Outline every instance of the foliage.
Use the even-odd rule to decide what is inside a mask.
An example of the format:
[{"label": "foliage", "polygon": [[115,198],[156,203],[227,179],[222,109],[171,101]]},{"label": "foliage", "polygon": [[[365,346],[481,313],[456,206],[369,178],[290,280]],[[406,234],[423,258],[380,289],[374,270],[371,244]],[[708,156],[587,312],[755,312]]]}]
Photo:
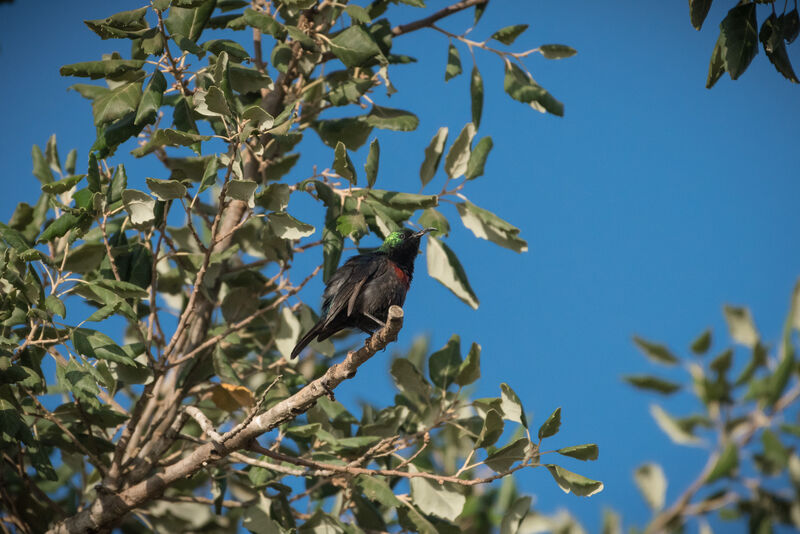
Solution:
[{"label": "foliage", "polygon": [[[767,57],[777,71],[792,83],[800,83],[794,71],[788,54],[787,45],[794,42],[800,31],[800,18],[795,0],[792,9],[787,11],[790,2],[784,1],[782,11],[779,15],[775,7],[775,0],[744,0],[736,3],[719,24],[720,34],[712,53],[709,68],[706,87],[711,88],[726,71],[734,81],[743,74],[758,52],[759,41]],[[712,5],[712,0],[689,0],[690,19],[693,27],[700,30]],[[762,16],[762,22],[759,31],[757,13],[759,4],[763,4],[762,11],[769,11],[767,16]]]},{"label": "foliage", "polygon": [[[698,402],[699,411],[678,417],[670,415],[657,404],[651,404],[651,412],[657,424],[674,443],[709,450],[705,465],[694,481],[669,505],[666,501],[667,477],[659,464],[651,463],[640,466],[635,472],[635,481],[654,515],[645,532],[682,531],[689,522],[699,522],[701,532],[711,532],[707,521],[714,513],[721,522],[746,519],[751,532],[770,532],[782,525],[800,529],[800,456],[796,453],[800,442],[800,413],[797,409],[800,385],[797,351],[797,334],[800,330],[800,280],[791,297],[789,312],[777,347],[772,348],[762,340],[747,308],[725,306],[724,313],[734,347],[717,347],[715,357],[711,351],[713,342],[711,330],[705,330],[691,345],[692,356],[679,358],[662,345],[658,345],[675,359],[662,359],[659,363],[668,367],[682,366],[687,375],[688,388],[658,376],[639,376],[626,378],[635,387],[661,395],[672,395],[681,390],[694,396]],[[643,344],[639,339],[637,343],[646,355],[654,344]]]},{"label": "foliage", "polygon": [[[366,345],[335,366],[315,354],[340,355],[345,341],[317,343],[298,365],[286,359],[299,335],[314,322],[314,311],[297,293],[320,272],[325,281],[340,263],[346,238],[357,244],[369,233],[382,237],[407,223],[437,228],[427,248],[428,273],[470,306],[478,308],[478,299],[456,254],[446,241],[450,226],[446,203],[475,236],[519,252],[528,250],[518,228],[467,199],[467,183],[482,176],[493,142],[489,135],[476,140],[483,107],[483,77],[473,64],[468,108],[472,118],[448,146],[448,127],[441,128],[419,161],[422,187],[430,186],[444,168],[440,192],[414,193],[380,189],[380,130],[409,131],[419,124],[414,112],[387,107],[394,67],[415,61],[398,50],[404,35],[428,27],[447,37],[447,80],[463,73],[458,47],[496,54],[505,68],[504,87],[511,97],[539,111],[562,115],[564,106],[534,80],[521,59],[535,53],[554,60],[576,53],[566,45],[547,45],[521,52],[505,52],[528,26],[509,26],[478,42],[439,28],[436,22],[469,7],[477,23],[488,1],[465,0],[400,26],[383,17],[398,2],[377,0],[367,7],[330,1],[154,0],[150,5],[85,22],[98,37],[131,46],[130,58],[114,52],[97,59],[62,66],[62,75],[104,81],[105,85],[77,83],[71,88],[90,101],[97,139],[82,160],[74,149],[62,161],[55,137],[33,151],[33,172],[43,192],[35,204],[20,203],[11,220],[0,226],[0,378],[3,520],[21,532],[87,532],[123,525],[126,532],[196,530],[229,532],[239,523],[254,532],[404,530],[439,532],[455,530],[518,532],[525,518],[535,518],[530,498],[519,496],[509,475],[525,467],[545,467],[563,491],[588,497],[604,486],[552,462],[597,459],[597,446],[564,444],[545,458],[541,441],[555,441],[561,422],[560,408],[542,423],[535,438],[519,397],[504,383],[496,398],[472,399],[470,386],[480,377],[480,346],[473,343],[464,359],[458,336],[428,357],[423,343],[393,361],[391,370],[398,392],[393,406],[364,405],[358,417],[335,399],[333,389],[398,334],[403,314],[395,315]],[[304,177],[295,167],[304,135],[311,130],[330,148],[331,167]],[[127,175],[125,150],[133,156],[157,158],[167,169],[163,179]],[[299,220],[289,201],[302,195],[320,207],[314,224]],[[301,273],[292,260],[301,254],[318,256],[318,268]],[[232,31],[252,34],[251,51],[229,37]],[[372,137],[363,173],[354,153]],[[500,488],[483,489],[481,485],[503,478]],[[402,0],[406,4],[424,9],[424,2]]]}]

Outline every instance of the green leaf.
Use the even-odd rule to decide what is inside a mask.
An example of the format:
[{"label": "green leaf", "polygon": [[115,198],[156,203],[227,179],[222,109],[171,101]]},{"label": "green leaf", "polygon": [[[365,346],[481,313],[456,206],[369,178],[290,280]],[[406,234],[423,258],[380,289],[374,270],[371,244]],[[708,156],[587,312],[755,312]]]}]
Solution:
[{"label": "green leaf", "polygon": [[134,360],[108,336],[98,331],[82,328],[76,328],[71,333],[70,338],[75,349],[78,353],[84,356],[99,359],[107,360],[122,364],[131,365],[135,365]]},{"label": "green leaf", "polygon": [[263,132],[273,127],[274,123],[274,118],[259,105],[255,105],[249,107],[242,112],[242,118],[247,119],[260,131]]},{"label": "green leaf", "polygon": [[428,145],[425,150],[425,157],[420,169],[420,176],[423,187],[429,183],[433,178],[439,165],[448,134],[448,127],[441,127]]},{"label": "green leaf", "polygon": [[541,426],[538,432],[538,436],[539,440],[545,439],[554,435],[559,431],[561,423],[561,409],[560,407],[555,410]]},{"label": "green leaf", "polygon": [[519,398],[512,388],[507,383],[501,383],[501,406],[505,419],[519,423],[520,423],[527,429],[528,424],[522,404]]},{"label": "green leaf", "polygon": [[94,153],[90,153],[87,169],[87,176],[88,190],[94,193],[101,192],[100,173],[96,157]]},{"label": "green leaf", "polygon": [[563,455],[584,461],[589,460],[596,460],[599,456],[599,447],[595,444],[584,444],[569,447],[565,447],[557,450],[558,453]]},{"label": "green leaf", "polygon": [[376,137],[370,144],[369,152],[364,166],[368,187],[368,188],[372,188],[376,181],[379,167],[380,149],[379,143]]},{"label": "green leaf", "polygon": [[330,147],[334,149],[338,142],[342,142],[351,150],[358,150],[367,140],[373,128],[361,117],[350,117],[346,118],[318,121],[312,123],[312,126],[318,134],[323,142]]},{"label": "green leaf", "polygon": [[546,44],[540,46],[538,50],[546,59],[561,59],[574,56],[577,52],[575,49],[566,45],[558,44]]},{"label": "green leaf", "polygon": [[73,149],[68,153],[65,165],[65,170],[68,175],[73,175],[75,172],[75,167],[77,159],[77,150]]},{"label": "green leaf", "polygon": [[447,67],[446,65],[445,80],[446,82],[462,73],[462,67],[460,57],[457,49],[451,42],[448,48]]},{"label": "green leaf", "polygon": [[633,341],[644,355],[653,362],[668,365],[673,365],[679,362],[678,358],[672,354],[668,348],[664,345],[652,343],[637,336],[633,336]]},{"label": "green leaf", "polygon": [[506,45],[511,45],[519,35],[523,33],[528,28],[528,24],[523,24],[519,25],[514,25],[502,28],[493,34],[490,38],[498,41]]},{"label": "green leaf", "polygon": [[522,527],[525,519],[530,511],[532,500],[530,496],[518,497],[511,505],[510,508],[504,511],[500,527],[500,534],[519,534],[526,531]]},{"label": "green leaf", "polygon": [[99,322],[103,321],[118,312],[122,304],[121,300],[117,302],[103,306],[91,314],[85,321],[88,322]]},{"label": "green leaf", "polygon": [[351,4],[346,6],[345,10],[348,14],[352,18],[354,23],[368,23],[372,20],[367,10],[360,6]]},{"label": "green leaf", "polygon": [[55,180],[43,153],[38,145],[32,145],[33,172],[34,176],[43,184],[47,184]]},{"label": "green leaf", "polygon": [[246,24],[261,31],[265,34],[271,35],[281,42],[286,36],[287,32],[283,25],[271,16],[269,14],[248,8],[244,12],[244,19]]},{"label": "green leaf", "polygon": [[577,496],[590,496],[600,492],[605,488],[602,482],[590,479],[556,465],[550,464],[545,464],[548,470],[561,489],[566,493],[572,492]]},{"label": "green leaf", "polygon": [[312,235],[315,230],[314,226],[301,222],[285,212],[275,212],[268,215],[268,219],[270,227],[274,234],[283,239],[296,240]]},{"label": "green leaf", "polygon": [[183,198],[187,192],[186,186],[176,180],[168,180],[156,179],[148,177],[146,180],[148,187],[159,200],[165,201]]},{"label": "green leaf", "polygon": [[524,252],[528,250],[527,242],[519,237],[519,229],[494,214],[467,201],[456,205],[463,225],[471,230],[476,237],[488,240],[498,245],[516,252]]},{"label": "green leaf", "polygon": [[681,389],[681,385],[679,384],[648,375],[626,375],[622,379],[637,388],[656,392],[664,394],[671,394]]},{"label": "green leaf", "polygon": [[777,435],[768,428],[763,431],[761,438],[764,451],[764,459],[775,468],[775,471],[781,471],[787,467],[790,455],[790,450],[784,447]]},{"label": "green leaf", "polygon": [[198,190],[198,194],[202,193],[210,187],[216,184],[218,168],[218,161],[216,157],[211,157],[206,161],[202,176]]},{"label": "green leaf", "polygon": [[229,75],[232,89],[243,94],[248,93],[258,93],[261,89],[271,87],[273,82],[267,74],[260,72],[256,69],[233,63],[229,67]]},{"label": "green leaf", "polygon": [[41,185],[41,191],[50,194],[60,194],[70,190],[76,186],[87,175],[79,175],[75,176],[70,176],[66,177],[61,180]]},{"label": "green leaf", "polygon": [[738,447],[733,443],[728,443],[719,456],[712,470],[709,474],[705,481],[706,484],[710,484],[715,481],[724,477],[730,476],[738,466],[739,462],[738,455]]},{"label": "green leaf", "polygon": [[454,142],[447,154],[445,161],[445,171],[450,178],[454,179],[462,175],[466,172],[471,152],[471,145],[475,132],[475,126],[471,122],[466,124]]},{"label": "green leaf", "polygon": [[524,460],[531,444],[527,438],[520,438],[510,444],[503,447],[497,450],[488,456],[485,462],[491,469],[499,473],[502,473],[509,470],[514,463]]},{"label": "green leaf", "polygon": [[156,69],[150,79],[142,95],[137,108],[134,124],[151,124],[155,121],[157,114],[162,102],[163,94],[167,88],[167,82],[160,70]]},{"label": "green leaf", "polygon": [[278,183],[274,183],[265,187],[255,196],[255,203],[267,210],[274,211],[284,211],[288,204],[291,191],[288,184]]},{"label": "green leaf", "polygon": [[355,479],[356,483],[361,490],[364,496],[385,506],[392,508],[401,506],[401,501],[397,498],[389,485],[381,478],[364,475],[358,475]]},{"label": "green leaf", "polygon": [[791,44],[797,37],[800,32],[800,16],[796,7],[795,8],[779,17],[780,26],[782,30],[782,34],[786,42]]},{"label": "green leaf", "polygon": [[733,358],[733,349],[728,349],[713,359],[709,365],[710,369],[714,370],[719,374],[723,374],[731,367]]},{"label": "green leaf", "polygon": [[[452,521],[462,513],[466,499],[464,495],[455,489],[451,489],[448,484],[440,484],[428,479],[420,477],[415,477],[410,479],[411,496],[415,505],[424,513]],[[419,472],[412,463],[408,467],[410,474]]]},{"label": "green leaf", "polygon": [[278,350],[283,357],[289,360],[292,352],[301,333],[301,325],[297,318],[288,307],[282,307],[280,313],[278,330],[274,333],[275,345]]},{"label": "green leaf", "polygon": [[427,195],[408,193],[404,193],[375,189],[371,189],[367,195],[390,207],[399,210],[404,210],[409,209],[414,210],[432,207],[438,205],[438,195]]},{"label": "green leaf", "polygon": [[344,236],[350,236],[355,242],[368,233],[368,227],[364,215],[360,213],[349,213],[337,217],[336,228],[339,233]]},{"label": "green leaf", "polygon": [[397,131],[412,131],[416,129],[419,123],[417,116],[410,112],[403,110],[389,108],[373,105],[368,115],[364,116],[364,121],[370,126],[381,129],[385,129]]},{"label": "green leaf", "polygon": [[799,83],[791,64],[786,48],[781,27],[775,14],[773,13],[763,22],[759,35],[759,39],[769,60],[780,74],[794,83]]},{"label": "green leaf", "polygon": [[424,228],[433,228],[436,230],[430,235],[440,236],[449,234],[450,230],[449,224],[446,217],[433,208],[428,208],[423,211],[418,220],[419,225]]},{"label": "green leaf", "polygon": [[[275,501],[270,500],[262,492],[258,494],[257,503],[251,505],[244,508],[242,515],[242,525],[250,532],[257,534],[280,534],[285,531],[278,522],[271,517],[271,503]],[[329,531],[333,534],[336,531]]]},{"label": "green leaf", "polygon": [[327,284],[330,278],[337,268],[341,257],[343,246],[343,237],[335,231],[335,227],[331,228],[326,224],[322,231],[323,253],[323,282]]},{"label": "green leaf", "polygon": [[45,306],[48,311],[52,314],[60,316],[62,319],[65,318],[66,312],[66,308],[63,302],[55,295],[51,294],[46,297],[45,302]]},{"label": "green leaf", "polygon": [[480,376],[480,362],[481,346],[476,343],[472,343],[466,359],[461,363],[455,381],[460,386],[464,386],[474,383]]},{"label": "green leaf", "polygon": [[229,107],[224,94],[217,86],[211,85],[206,91],[196,90],[193,96],[193,101],[196,112],[204,116],[217,117],[231,117],[232,113]]},{"label": "green leaf", "polygon": [[731,9],[720,24],[720,42],[725,69],[730,75],[733,80],[737,79],[747,68],[758,51],[757,23],[756,16],[756,3],[747,3],[738,5]]},{"label": "green leaf", "polygon": [[234,199],[247,203],[248,207],[254,207],[254,195],[258,185],[257,183],[251,180],[231,180],[226,187],[226,195]]},{"label": "green leaf", "polygon": [[650,508],[655,512],[660,511],[664,506],[667,486],[667,480],[660,465],[653,463],[648,463],[637,468],[634,473],[634,480],[642,495]]},{"label": "green leaf", "polygon": [[220,65],[219,60],[223,54],[228,54],[227,55],[231,61],[240,62],[249,58],[248,52],[238,43],[232,40],[226,39],[214,39],[200,44],[201,48],[210,52],[218,57],[218,61],[217,65]]},{"label": "green leaf", "polygon": [[183,132],[168,128],[166,129],[157,129],[151,136],[150,140],[143,146],[142,146],[130,152],[136,157],[141,157],[150,153],[163,146],[188,146],[198,142],[207,140],[212,137],[188,132]]},{"label": "green leaf", "polygon": [[46,160],[50,168],[51,169],[56,172],[62,172],[57,146],[56,135],[52,134],[48,140],[45,151]]},{"label": "green leaf", "polygon": [[361,26],[354,25],[347,28],[331,40],[330,44],[332,53],[348,67],[354,67],[359,66],[374,57],[381,54],[381,50],[375,42],[370,34]]},{"label": "green leaf", "polygon": [[131,298],[140,299],[147,298],[150,293],[139,285],[128,282],[108,279],[102,279],[94,282],[95,285],[111,290],[117,296],[124,298]]},{"label": "green leaf", "polygon": [[123,84],[110,91],[107,92],[95,99],[92,104],[94,119],[94,125],[99,126],[117,120],[132,112],[136,112],[141,96],[142,85],[141,82]]},{"label": "green leaf", "polygon": [[496,410],[490,409],[486,414],[482,428],[478,438],[474,446],[476,448],[483,448],[491,446],[499,439],[503,432],[504,426],[503,418]]},{"label": "green leaf", "polygon": [[790,377],[794,368],[795,360],[793,351],[786,352],[773,373],[768,379],[767,388],[768,395],[766,400],[771,405],[778,401],[787,385]]},{"label": "green leaf", "polygon": [[37,243],[44,243],[63,236],[78,225],[80,217],[70,212],[63,213],[63,214],[49,225],[47,227],[42,233],[37,240]]},{"label": "green leaf", "polygon": [[736,342],[752,349],[759,340],[759,336],[749,310],[746,308],[735,307],[726,305],[724,308],[724,313],[731,337]]},{"label": "green leaf", "polygon": [[351,183],[355,185],[357,182],[357,177],[355,168],[347,152],[346,146],[340,141],[336,144],[334,156],[333,169],[342,177],[346,179]]},{"label": "green leaf", "polygon": [[471,74],[470,85],[472,122],[477,129],[480,125],[483,106],[483,97],[484,93],[483,82],[481,75],[476,65],[474,65]]},{"label": "green leaf", "polygon": [[711,345],[712,339],[712,335],[711,330],[707,329],[701,334],[692,342],[691,347],[692,352],[698,355],[702,355],[706,353],[709,349]]},{"label": "green leaf", "polygon": [[400,358],[393,361],[390,369],[390,373],[396,385],[400,391],[409,394],[417,395],[423,400],[427,400],[430,395],[431,387],[423,375],[415,365],[407,359]]},{"label": "green leaf", "polygon": [[469,159],[465,176],[465,180],[471,180],[483,175],[485,163],[493,146],[492,138],[488,136],[481,139],[476,145],[472,151]]},{"label": "green leaf", "polygon": [[652,404],[650,407],[650,412],[658,425],[674,443],[682,445],[697,445],[702,443],[701,440],[685,429],[671,416],[658,405]]},{"label": "green leaf", "polygon": [[546,112],[559,116],[563,116],[564,112],[564,108],[563,104],[550,95],[550,93],[536,83],[529,75],[514,64],[507,64],[506,67],[504,81],[504,89],[513,99],[530,105],[539,111]]},{"label": "green leaf", "polygon": [[237,287],[230,290],[226,295],[222,302],[221,309],[223,317],[228,324],[234,324],[256,312],[259,306],[258,294],[253,292],[251,288]]},{"label": "green leaf", "polygon": [[478,309],[479,303],[478,299],[470,285],[465,272],[458,259],[449,247],[435,237],[429,236],[427,243],[427,267],[429,275],[441,283],[463,301],[474,309]]},{"label": "green leaf", "polygon": [[460,351],[460,337],[454,333],[443,348],[435,352],[430,356],[428,365],[430,377],[433,383],[439,388],[446,389],[455,381],[462,362]]},{"label": "green leaf", "polygon": [[146,193],[137,190],[127,189],[122,192],[123,205],[126,211],[129,214],[131,222],[134,226],[146,225],[154,221],[155,217],[155,199]]},{"label": "green leaf", "polygon": [[140,70],[144,64],[144,60],[134,60],[108,59],[108,60],[84,62],[76,63],[62,66],[59,71],[62,76],[90,77],[90,79],[113,78],[129,72]]},{"label": "green leaf", "polygon": [[217,0],[205,0],[195,5],[198,7],[180,7],[173,5],[169,10],[168,15],[164,23],[172,37],[179,35],[184,37],[196,43],[213,12]]},{"label": "green leaf", "polygon": [[708,89],[712,88],[726,71],[723,55],[724,48],[723,47],[724,39],[721,33],[713,49],[709,65],[709,71],[707,76],[706,87]]},{"label": "green leaf", "polygon": [[701,28],[711,6],[712,0],[689,0],[690,16],[691,23],[694,28],[699,31]]}]

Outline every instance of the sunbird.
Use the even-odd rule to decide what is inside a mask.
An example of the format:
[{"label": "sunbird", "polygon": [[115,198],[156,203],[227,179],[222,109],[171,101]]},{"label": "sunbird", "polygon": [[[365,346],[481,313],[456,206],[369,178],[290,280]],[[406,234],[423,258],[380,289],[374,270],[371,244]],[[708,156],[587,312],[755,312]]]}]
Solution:
[{"label": "sunbird", "polygon": [[412,281],[415,259],[418,254],[421,238],[434,228],[427,228],[418,232],[408,229],[392,232],[385,239],[381,247],[375,251],[351,257],[331,276],[323,293],[322,313],[319,320],[298,342],[290,355],[293,359],[313,340],[322,341],[346,328],[357,328],[370,335],[386,323],[389,308],[393,305],[402,306]]}]

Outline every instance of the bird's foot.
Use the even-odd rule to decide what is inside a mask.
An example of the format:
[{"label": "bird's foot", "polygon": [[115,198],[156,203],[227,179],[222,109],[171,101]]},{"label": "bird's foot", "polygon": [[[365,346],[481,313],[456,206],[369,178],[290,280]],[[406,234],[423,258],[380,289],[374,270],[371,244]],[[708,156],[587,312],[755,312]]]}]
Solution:
[{"label": "bird's foot", "polygon": [[364,312],[364,315],[373,321],[377,324],[380,325],[381,329],[386,327],[386,323],[385,322],[380,320],[372,315],[368,313]]},{"label": "bird's foot", "polygon": [[329,386],[325,380],[324,380],[320,382],[321,388],[325,391],[325,395],[332,401],[336,401],[333,391]]}]

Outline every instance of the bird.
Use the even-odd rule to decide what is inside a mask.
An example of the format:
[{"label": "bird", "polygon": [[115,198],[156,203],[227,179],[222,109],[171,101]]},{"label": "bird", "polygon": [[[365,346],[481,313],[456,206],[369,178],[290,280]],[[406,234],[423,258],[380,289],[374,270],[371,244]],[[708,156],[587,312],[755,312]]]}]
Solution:
[{"label": "bird", "polygon": [[295,359],[312,340],[322,341],[346,328],[357,328],[370,335],[379,328],[385,326],[389,308],[393,305],[402,306],[413,277],[414,265],[422,237],[435,228],[427,228],[417,232],[406,228],[388,234],[383,243],[376,251],[352,256],[332,274],[322,295],[322,312],[319,320],[297,343],[290,356]]}]

